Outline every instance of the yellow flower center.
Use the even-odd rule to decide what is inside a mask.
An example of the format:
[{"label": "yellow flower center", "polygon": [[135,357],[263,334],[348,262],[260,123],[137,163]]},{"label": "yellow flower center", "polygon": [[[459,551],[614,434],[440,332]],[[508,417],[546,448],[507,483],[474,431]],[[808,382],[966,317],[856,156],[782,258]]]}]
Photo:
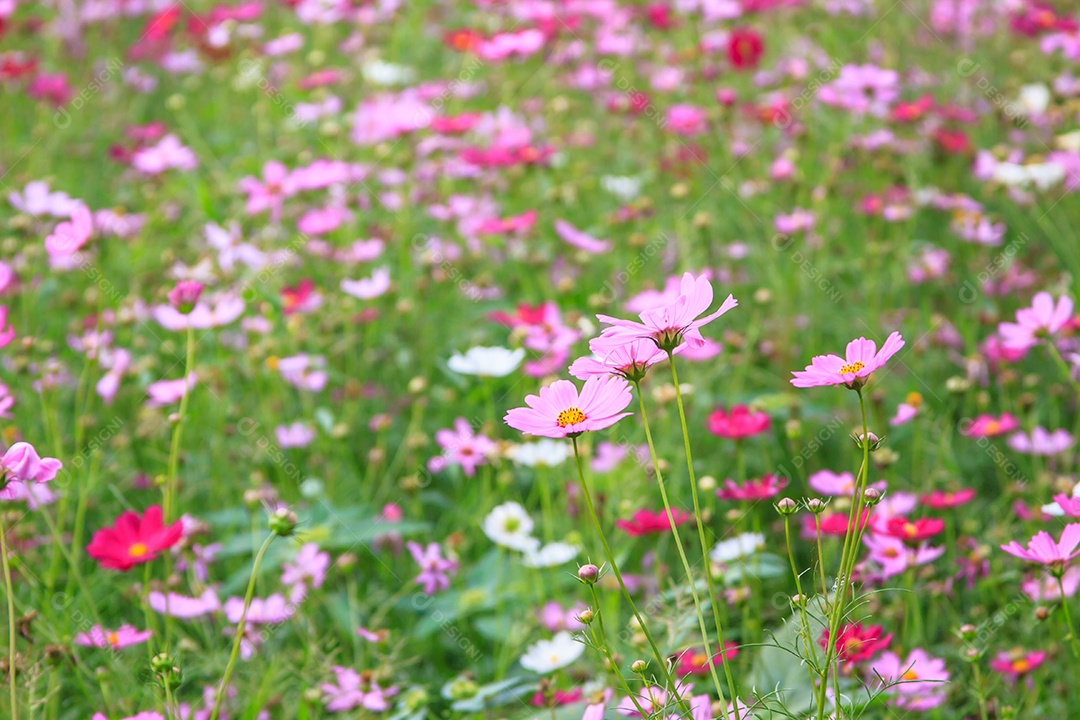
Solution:
[{"label": "yellow flower center", "polygon": [[842,366],[839,371],[839,374],[843,375],[856,373],[860,371],[865,367],[864,363],[860,361],[856,361],[856,362]]},{"label": "yellow flower center", "polygon": [[107,636],[107,640],[108,644],[115,646],[119,644],[119,638],[117,632],[109,632]]},{"label": "yellow flower center", "polygon": [[1030,662],[1026,659],[1020,659],[1013,661],[1012,666],[1013,671],[1017,673],[1024,673],[1028,672],[1031,668]]},{"label": "yellow flower center", "polygon": [[909,681],[918,680],[919,676],[912,670],[908,670],[900,679],[904,681]]},{"label": "yellow flower center", "polygon": [[557,417],[557,425],[562,428],[586,421],[586,415],[579,409],[575,407],[571,407],[559,413]]},{"label": "yellow flower center", "polygon": [[142,543],[133,543],[129,549],[129,556],[133,558],[139,558],[144,557],[148,553],[148,549],[146,545]]}]

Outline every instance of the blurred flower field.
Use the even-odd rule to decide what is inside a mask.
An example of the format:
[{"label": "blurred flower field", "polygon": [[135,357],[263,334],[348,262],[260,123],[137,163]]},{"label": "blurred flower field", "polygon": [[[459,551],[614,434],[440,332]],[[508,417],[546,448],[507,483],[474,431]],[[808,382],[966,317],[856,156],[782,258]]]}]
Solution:
[{"label": "blurred flower field", "polygon": [[76,720],[313,720],[549,720],[1010,719],[1079,717],[1080,621],[1080,311],[1080,9],[1066,0],[278,0],[215,4],[200,0],[0,0],[0,629],[0,717]]}]

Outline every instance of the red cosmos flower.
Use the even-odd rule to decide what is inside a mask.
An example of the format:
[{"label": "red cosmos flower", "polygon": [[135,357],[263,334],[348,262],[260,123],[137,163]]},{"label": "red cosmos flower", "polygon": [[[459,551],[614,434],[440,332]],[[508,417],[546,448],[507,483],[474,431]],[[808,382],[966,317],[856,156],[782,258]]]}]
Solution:
[{"label": "red cosmos flower", "polygon": [[309,307],[308,303],[312,302],[316,295],[314,282],[310,279],[303,279],[294,286],[288,286],[281,289],[282,305],[282,314],[289,315],[302,311]]},{"label": "red cosmos flower", "polygon": [[[845,536],[848,529],[848,512],[833,512],[820,514],[821,533],[825,535]],[[803,520],[804,524],[804,529],[809,537],[816,537],[816,527],[814,515],[806,515]],[[864,530],[869,522],[870,514],[868,509],[863,509],[861,524]]]},{"label": "red cosmos flower", "polygon": [[576,703],[581,700],[583,692],[581,688],[575,688],[569,691],[559,690],[554,690],[549,701],[541,691],[536,692],[530,700],[530,704],[537,707],[548,707],[550,702],[550,706],[559,706]]},{"label": "red cosmos flower", "polygon": [[1029,37],[1033,37],[1045,32],[1055,31],[1062,32],[1075,32],[1078,28],[1076,21],[1064,16],[1058,16],[1054,8],[1045,2],[1031,2],[1019,12],[1010,15],[1010,26],[1015,32]]},{"label": "red cosmos flower", "polygon": [[938,518],[923,518],[913,521],[901,516],[889,518],[881,530],[882,534],[898,538],[909,543],[918,543],[942,532],[944,528],[944,521]]},{"label": "red cosmos flower", "polygon": [[910,102],[901,102],[894,106],[891,112],[891,119],[895,122],[914,122],[920,119],[928,113],[934,106],[934,101],[933,96],[926,94],[914,101]]},{"label": "red cosmos flower", "polygon": [[775,496],[788,485],[788,479],[769,474],[759,479],[746,481],[741,487],[731,479],[726,480],[723,488],[717,490],[717,496],[723,500],[754,501],[767,499]]},{"label": "red cosmos flower", "polygon": [[[839,659],[849,665],[870,659],[879,652],[887,648],[893,636],[892,633],[883,636],[883,627],[879,625],[865,627],[859,623],[849,623],[842,627],[837,637],[835,648]],[[829,629],[824,629],[818,643],[824,648],[829,646]]]},{"label": "red cosmos flower", "polygon": [[767,413],[751,411],[746,405],[736,405],[727,412],[722,408],[717,409],[708,416],[707,427],[709,432],[717,436],[732,439],[741,439],[767,431],[770,427],[771,419]]},{"label": "red cosmos flower", "polygon": [[162,511],[159,505],[149,507],[142,517],[132,511],[126,511],[119,516],[112,527],[97,530],[86,550],[89,555],[99,561],[102,567],[126,571],[135,565],[155,560],[159,553],[173,546],[180,540],[184,526],[180,520],[167,527],[162,525]]},{"label": "red cosmos flower", "polygon": [[542,303],[534,306],[527,303],[519,303],[514,314],[510,314],[503,311],[495,311],[489,314],[490,319],[512,328],[524,325],[538,325],[544,323],[546,306]]},{"label": "red cosmos flower", "polygon": [[673,21],[669,5],[662,2],[655,2],[647,5],[644,10],[647,19],[652,26],[660,30],[667,30],[673,27]]},{"label": "red cosmos flower", "polygon": [[953,130],[941,128],[934,133],[934,140],[941,149],[947,153],[960,155],[969,153],[973,150],[973,146],[967,134],[960,130]]},{"label": "red cosmos flower", "polygon": [[431,124],[431,129],[435,132],[442,134],[458,134],[466,132],[476,125],[482,117],[477,113],[462,113],[454,116],[438,116],[432,119]]},{"label": "red cosmos flower", "polygon": [[976,493],[974,489],[968,488],[955,491],[946,491],[936,490],[931,493],[922,495],[920,500],[923,504],[935,509],[945,509],[957,507],[965,504],[969,502],[975,497]]},{"label": "red cosmos flower", "polygon": [[[666,532],[670,531],[670,524],[666,512],[662,511],[653,512],[643,509],[634,513],[631,520],[617,520],[615,525],[631,536],[635,537],[649,534]],[[689,518],[689,513],[673,508],[672,514],[676,527],[684,524]]]},{"label": "red cosmos flower", "polygon": [[728,45],[728,57],[733,66],[738,70],[752,69],[757,66],[764,51],[764,46],[762,38],[753,28],[736,28],[730,33]]},{"label": "red cosmos flower", "polygon": [[[711,659],[701,647],[686,649],[677,656],[676,672],[681,677],[688,675],[704,675],[710,671],[710,665],[720,658],[721,654],[720,647],[717,648]],[[730,661],[738,655],[738,646],[735,642],[724,641],[723,658]]]},{"label": "red cosmos flower", "polygon": [[461,52],[472,52],[476,50],[484,39],[482,34],[474,30],[464,29],[459,29],[447,33],[444,37],[444,43],[452,49]]}]

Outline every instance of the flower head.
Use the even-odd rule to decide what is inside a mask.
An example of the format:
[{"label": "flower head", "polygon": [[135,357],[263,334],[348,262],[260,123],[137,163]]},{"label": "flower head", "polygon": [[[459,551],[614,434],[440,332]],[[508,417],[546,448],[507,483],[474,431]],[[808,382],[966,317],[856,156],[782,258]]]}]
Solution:
[{"label": "flower head", "polygon": [[1065,295],[1056,300],[1047,292],[1040,292],[1034,296],[1031,307],[1017,310],[1015,323],[1006,322],[999,325],[999,331],[1005,348],[1026,349],[1036,345],[1040,339],[1052,336],[1060,331],[1070,320],[1074,306],[1073,300]]},{"label": "flower head", "polygon": [[768,430],[771,423],[770,417],[767,413],[754,411],[745,405],[735,405],[729,411],[719,408],[709,415],[707,423],[708,431],[716,436],[732,439],[741,439],[762,433]]},{"label": "flower head", "polygon": [[1073,523],[1066,526],[1062,532],[1060,540],[1055,542],[1052,536],[1047,531],[1040,531],[1030,540],[1026,548],[1015,541],[1000,547],[1006,552],[1019,558],[1044,565],[1061,566],[1068,562],[1080,554],[1077,548],[1080,543],[1080,523]]},{"label": "flower head", "polygon": [[630,520],[617,520],[615,524],[629,535],[634,537],[657,533],[669,532],[673,522],[676,527],[685,523],[690,518],[689,514],[681,510],[672,509],[670,519],[666,512],[662,511],[653,512],[646,509],[642,509],[635,512]]},{"label": "flower head", "polygon": [[13,481],[24,482],[48,482],[54,479],[57,473],[62,467],[62,463],[54,458],[41,458],[34,447],[30,444],[25,442],[15,442],[0,458],[0,470],[4,474],[0,484]]},{"label": "flower head", "polygon": [[853,389],[861,389],[872,372],[883,367],[892,356],[906,344],[898,332],[893,332],[878,351],[875,341],[861,337],[847,344],[845,358],[834,355],[815,356],[805,370],[793,372],[792,386],[802,388],[835,385],[844,385]]},{"label": "flower head", "polygon": [[546,674],[569,665],[578,659],[583,653],[585,648],[583,644],[574,640],[571,634],[566,631],[558,632],[551,640],[541,640],[527,648],[525,654],[519,659],[522,666],[539,674]]},{"label": "flower head", "polygon": [[138,631],[134,626],[125,624],[114,630],[108,630],[99,625],[95,625],[86,632],[77,634],[74,638],[74,644],[92,647],[117,649],[145,642],[153,635],[152,631]]},{"label": "flower head", "polygon": [[594,376],[586,380],[580,392],[572,382],[561,379],[541,389],[539,395],[529,395],[524,399],[528,407],[511,409],[504,418],[506,424],[527,434],[554,438],[575,437],[583,432],[606,429],[631,413],[622,412],[632,400],[629,384],[623,378]]},{"label": "flower head", "polygon": [[127,510],[119,516],[113,526],[96,531],[86,550],[89,555],[98,560],[103,567],[125,571],[131,569],[134,565],[149,562],[157,558],[158,554],[176,544],[181,538],[184,524],[179,520],[168,526],[162,525],[162,511],[160,506],[150,506],[143,516]]}]

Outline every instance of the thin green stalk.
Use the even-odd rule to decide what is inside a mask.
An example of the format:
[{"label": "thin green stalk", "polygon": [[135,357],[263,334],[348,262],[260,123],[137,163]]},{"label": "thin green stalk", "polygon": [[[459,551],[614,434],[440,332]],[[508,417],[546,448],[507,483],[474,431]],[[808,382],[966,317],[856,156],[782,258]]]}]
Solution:
[{"label": "thin green stalk", "polygon": [[1051,355],[1057,365],[1062,372],[1065,378],[1070,384],[1075,392],[1080,396],[1080,382],[1073,375],[1068,365],[1065,361],[1055,343],[1051,340],[1047,340],[1046,344],[1049,349]]},{"label": "thin green stalk", "polygon": [[[690,716],[690,708],[685,699],[680,695],[665,658],[660,651],[626,586],[604,533],[584,475],[576,436],[571,437],[582,494],[605,553],[606,558],[629,606],[640,627],[661,670],[666,684],[676,698],[681,710]],[[217,720],[212,716],[209,720]]]},{"label": "thin green stalk", "polygon": [[186,351],[184,371],[182,376],[185,383],[185,390],[181,398],[177,415],[178,419],[174,428],[171,442],[167,476],[163,490],[164,494],[163,506],[163,522],[167,524],[173,520],[177,476],[178,472],[179,452],[188,403],[193,388],[187,387],[187,379],[194,364],[194,352],[195,348],[194,329],[189,327],[187,331],[186,342]]},{"label": "thin green stalk", "polygon": [[[639,406],[651,459],[673,539],[689,584],[698,620],[699,628],[712,680],[723,710],[723,716],[726,720],[728,716],[725,698],[711,653],[711,648],[705,623],[705,619],[693,574],[679,535],[656,454],[642,394],[639,383],[634,382],[639,401]],[[721,637],[720,642],[720,653],[722,658],[727,653]],[[695,519],[697,523],[701,524],[701,518],[699,514]],[[708,574],[708,560],[707,555],[704,560]]]},{"label": "thin green stalk", "polygon": [[1080,659],[1080,639],[1077,638],[1068,604],[1068,598],[1065,592],[1063,583],[1062,574],[1058,572],[1057,577],[1058,585],[1061,596],[1061,602],[1062,614],[1064,615],[1069,632],[1073,652],[1076,657]]},{"label": "thin green stalk", "polygon": [[[785,537],[790,565],[795,581],[797,593],[803,600],[798,606],[800,617],[800,622],[803,629],[803,638],[808,650],[808,654],[813,652],[813,640],[810,629],[806,609],[807,596],[803,594],[800,575],[797,569],[791,540],[790,525],[790,515],[784,515]],[[814,685],[815,669],[814,664],[807,657],[807,665],[810,676],[811,689]]]},{"label": "thin green stalk", "polygon": [[11,716],[12,720],[17,720],[16,645],[16,620],[14,604],[14,593],[12,584],[6,539],[6,530],[0,518],[0,559],[2,559],[7,606],[8,622],[8,642],[9,646],[8,661],[8,668]]},{"label": "thin green stalk", "polygon": [[723,638],[723,625],[719,614],[718,599],[709,563],[709,551],[705,535],[698,495],[696,476],[694,469],[684,407],[673,354],[668,350],[668,356],[677,402],[693,504],[699,540],[705,566],[704,573],[714,620],[721,649],[721,661],[730,692],[734,700],[733,704],[735,720],[740,720],[740,712],[738,706],[738,694],[724,649]]},{"label": "thin green stalk", "polygon": [[979,706],[980,716],[980,720],[988,720],[988,711],[985,696],[983,690],[983,685],[980,671],[978,661],[972,663],[974,673],[975,689],[977,701]]},{"label": "thin green stalk", "polygon": [[230,657],[216,695],[214,705],[209,720],[217,720],[219,716],[221,705],[226,694],[226,690],[239,654],[247,616],[254,594],[257,575],[265,554],[277,533],[271,532],[263,542],[256,555],[246,592],[242,612],[237,626],[236,633]]},{"label": "thin green stalk", "polygon": [[594,616],[596,626],[591,627],[594,642],[606,658],[613,672],[616,676],[642,719],[648,717],[649,713],[644,710],[638,698],[637,693],[633,692],[616,663],[613,653],[607,643],[604,624],[598,596],[594,585],[590,585],[590,590],[593,598]]}]

